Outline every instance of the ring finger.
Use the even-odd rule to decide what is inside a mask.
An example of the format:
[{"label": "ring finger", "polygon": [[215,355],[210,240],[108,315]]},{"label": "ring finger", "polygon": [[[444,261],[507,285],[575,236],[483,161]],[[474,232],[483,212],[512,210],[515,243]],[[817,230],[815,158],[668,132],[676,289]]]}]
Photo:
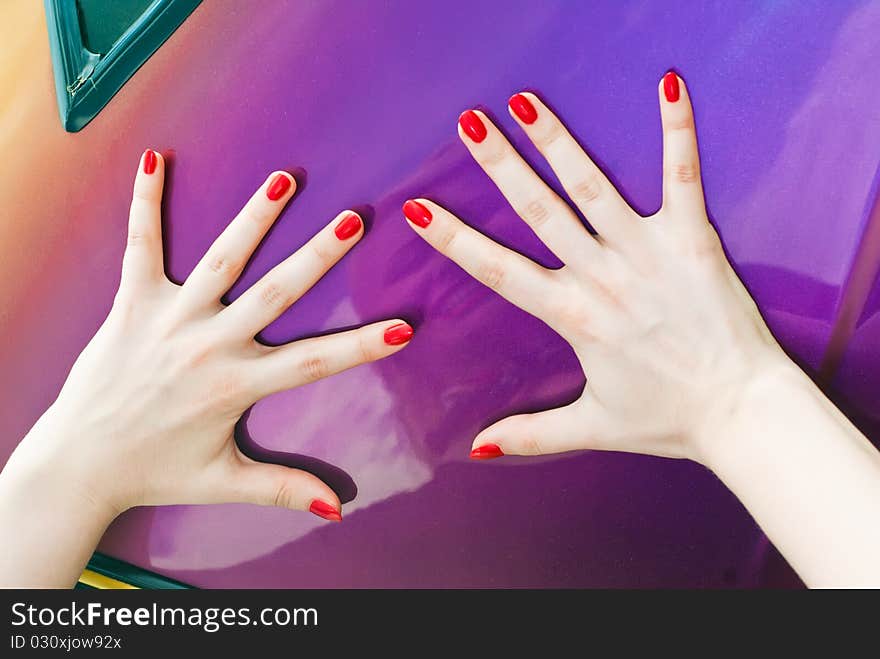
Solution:
[{"label": "ring finger", "polygon": [[275,267],[219,314],[236,333],[252,337],[277,318],[307,291],[360,240],[363,234],[363,221],[357,213],[347,210],[341,213],[323,229],[292,255]]}]

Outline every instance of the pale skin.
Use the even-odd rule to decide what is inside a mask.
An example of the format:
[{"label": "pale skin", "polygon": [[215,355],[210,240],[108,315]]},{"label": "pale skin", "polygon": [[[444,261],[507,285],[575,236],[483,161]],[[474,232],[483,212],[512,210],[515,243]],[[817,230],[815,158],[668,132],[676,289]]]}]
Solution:
[{"label": "pale skin", "polygon": [[232,437],[236,422],[254,402],[274,392],[303,385],[366,362],[384,358],[404,348],[413,331],[403,320],[393,319],[334,334],[269,348],[255,340],[255,335],[287,309],[363,237],[363,222],[353,211],[344,211],[297,251],[226,307],[220,300],[237,279],[250,256],[295,190],[295,180],[285,172],[272,173],[204,256],[181,287],[170,282],[164,274],[160,211],[165,169],[161,156],[150,151],[143,155],[135,182],[120,286],[107,319],[76,362],[58,398],[19,445],[0,476],[0,537],[4,538],[0,561],[0,585],[12,586],[68,587],[74,584],[109,523],[124,510],[137,505],[192,504],[239,502],[310,511],[333,522],[341,519],[341,502],[329,486],[307,471],[253,461],[240,451]]},{"label": "pale skin", "polygon": [[[488,239],[433,202],[422,198],[404,208],[414,231],[480,281],[544,322],[570,343],[588,380],[579,400],[559,409],[510,417],[486,428],[473,440],[472,458],[549,454],[589,449],[616,450],[695,460],[712,470],[738,497],[809,586],[880,586],[880,454],[780,349],[727,259],[705,211],[692,109],[684,82],[666,78],[678,91],[672,101],[660,83],[659,96],[664,139],[663,207],[648,219],[634,212],[555,116],[533,93],[521,95],[534,114],[510,113],[552,167],[571,200],[598,232],[590,235],[569,204],[547,187],[482,112],[469,113],[458,129],[463,142],[525,222],[565,265],[549,270]],[[166,279],[162,267],[159,209],[164,166],[160,157],[154,174],[138,173],[120,289],[109,317],[77,362],[58,399],[25,438],[0,476],[0,536],[11,538],[0,558],[0,583],[7,585],[71,586],[108,524],[119,512],[136,505],[237,501],[307,510],[318,500],[338,512],[341,505],[332,490],[310,473],[253,462],[239,452],[231,433],[237,419],[259,397],[392,354],[405,345],[385,343],[386,332],[404,322],[395,319],[335,335],[267,349],[253,338],[357,242],[364,229],[344,241],[333,234],[347,212],[227,308],[219,302],[295,187],[275,201],[266,199],[271,176],[180,288]]]},{"label": "pale skin", "polygon": [[[427,198],[415,200],[431,214],[428,225],[415,207],[404,211],[414,231],[482,283],[541,320],[567,340],[580,361],[587,380],[579,399],[561,408],[506,418],[486,428],[473,440],[473,458],[499,458],[503,455],[540,455],[588,449],[615,450],[694,460],[711,469],[738,497],[806,583],[812,587],[880,586],[880,454],[787,356],[773,338],[752,299],[729,264],[706,213],[692,108],[683,80],[674,78],[678,98],[669,101],[662,82],[658,89],[663,132],[663,205],[656,214],[643,218],[632,209],[557,118],[533,93],[522,94],[534,112],[523,120],[513,108],[523,101],[511,98],[510,113],[550,165],[572,203],[594,225],[596,236],[587,231],[568,203],[555,194],[527,164],[483,112],[463,114],[458,131],[463,142],[522,219],[565,265],[550,271],[484,236]],[[484,127],[473,137],[464,129],[476,122]]]}]

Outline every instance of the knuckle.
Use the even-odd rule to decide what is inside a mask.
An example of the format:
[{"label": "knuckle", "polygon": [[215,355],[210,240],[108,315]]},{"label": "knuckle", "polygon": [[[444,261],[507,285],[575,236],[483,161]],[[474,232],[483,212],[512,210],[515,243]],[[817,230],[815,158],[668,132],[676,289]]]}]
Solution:
[{"label": "knuckle", "polygon": [[571,188],[570,195],[575,202],[589,203],[596,201],[602,195],[602,185],[598,176],[593,174],[579,180],[574,183]]},{"label": "knuckle", "polygon": [[555,314],[559,324],[569,336],[576,336],[583,339],[594,336],[590,329],[593,320],[590,314],[580,305],[575,306],[558,308]]},{"label": "knuckle", "polygon": [[214,379],[210,390],[210,394],[214,407],[224,410],[232,408],[237,410],[242,396],[244,387],[240,378],[236,373],[228,373],[215,378]]},{"label": "knuckle", "polygon": [[590,305],[583,303],[572,303],[572,301],[584,298],[581,292],[572,293],[565,292],[551,296],[545,303],[546,317],[561,333],[568,337],[576,337],[581,340],[590,341],[594,339],[594,329],[595,319]]},{"label": "knuckle", "polygon": [[189,368],[195,368],[208,363],[215,354],[215,350],[213,346],[209,344],[199,345],[194,347],[187,352],[187,357],[186,362]]},{"label": "knuckle", "polygon": [[552,122],[546,131],[535,140],[537,146],[543,150],[549,149],[559,142],[561,138],[565,135],[565,131],[560,123],[556,122]]},{"label": "knuckle", "polygon": [[698,182],[700,178],[699,166],[693,163],[684,163],[682,164],[674,164],[667,167],[665,172],[668,178],[676,182],[688,184]]},{"label": "knuckle", "polygon": [[551,214],[548,203],[542,199],[536,199],[529,202],[522,207],[519,214],[531,227],[538,228],[544,225],[549,221]]},{"label": "knuckle", "polygon": [[508,145],[500,148],[494,149],[482,156],[480,160],[484,167],[495,168],[505,163],[510,161],[514,151]]},{"label": "knuckle", "polygon": [[133,200],[136,202],[145,202],[149,204],[154,204],[157,200],[157,195],[154,190],[139,186],[136,186],[133,191]]},{"label": "knuckle", "polygon": [[436,238],[435,246],[437,250],[444,253],[448,252],[456,240],[457,232],[454,228],[449,228],[442,231]]},{"label": "knuckle", "polygon": [[108,320],[111,319],[125,326],[131,322],[138,308],[132,294],[131,295],[127,287],[121,286],[115,295],[114,298]]},{"label": "knuckle", "polygon": [[319,242],[321,241],[315,241],[311,246],[311,250],[315,258],[324,266],[329,266],[336,262],[336,257],[326,249],[324,245]]},{"label": "knuckle", "polygon": [[694,130],[695,126],[693,116],[691,113],[687,113],[682,116],[678,116],[668,119],[664,128],[668,131],[689,131]]},{"label": "knuckle", "polygon": [[609,307],[619,309],[624,308],[624,298],[622,291],[626,290],[627,286],[621,286],[620,282],[616,282],[609,279],[594,277],[590,282],[597,296],[606,303]]},{"label": "knuckle", "polygon": [[282,480],[275,488],[275,494],[271,504],[276,507],[291,508],[296,507],[296,494],[294,489],[289,482]]},{"label": "knuckle", "polygon": [[133,229],[128,232],[127,239],[127,245],[133,247],[142,245],[148,242],[149,238],[146,232],[137,229]]},{"label": "knuckle", "polygon": [[361,335],[358,340],[358,352],[361,363],[372,362],[379,358],[379,355],[373,346],[373,342],[369,340],[366,335]]},{"label": "knuckle", "polygon": [[238,263],[234,260],[222,254],[218,254],[214,255],[211,255],[208,260],[208,267],[211,272],[220,275],[227,275],[233,273],[238,270]]},{"label": "knuckle", "polygon": [[524,455],[538,456],[544,454],[538,437],[535,433],[531,433],[522,439],[522,450]]},{"label": "knuckle", "polygon": [[327,361],[324,357],[317,355],[311,355],[303,360],[299,367],[302,377],[305,382],[314,382],[326,378],[330,373],[330,369]]},{"label": "knuckle", "polygon": [[[249,222],[256,225],[259,229],[264,229],[266,225],[271,223],[276,216],[274,212],[274,207],[267,207],[268,205],[259,204],[256,207],[248,208],[243,213]],[[266,202],[266,199],[262,199],[261,202]]]},{"label": "knuckle", "polygon": [[693,240],[689,247],[690,256],[699,262],[704,262],[712,263],[717,261],[722,262],[725,260],[721,243],[714,231],[709,230],[704,232],[699,236]]},{"label": "knuckle", "polygon": [[261,289],[259,295],[262,302],[265,306],[274,309],[288,306],[286,296],[282,287],[275,283],[266,283]]},{"label": "knuckle", "polygon": [[489,288],[496,291],[502,288],[506,279],[506,269],[499,263],[494,261],[480,265],[476,273],[476,279]]}]

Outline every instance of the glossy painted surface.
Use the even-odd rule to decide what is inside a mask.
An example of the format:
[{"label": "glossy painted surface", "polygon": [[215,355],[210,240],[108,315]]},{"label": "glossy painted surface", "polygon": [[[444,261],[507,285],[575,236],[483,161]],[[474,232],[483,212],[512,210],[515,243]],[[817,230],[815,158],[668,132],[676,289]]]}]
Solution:
[{"label": "glossy painted surface", "polygon": [[[489,292],[431,250],[405,225],[399,208],[408,197],[427,196],[451,208],[484,232],[547,264],[553,259],[509,209],[457,139],[456,122],[463,109],[478,106],[495,118],[544,174],[549,174],[506,112],[510,94],[530,88],[554,106],[639,211],[651,212],[660,200],[660,138],[656,91],[662,73],[673,66],[687,82],[696,108],[709,208],[731,257],[782,342],[803,364],[815,369],[823,357],[855,254],[863,238],[880,154],[880,126],[872,110],[880,105],[880,5],[867,3],[517,2],[377,2],[271,2],[255,12],[234,1],[204,3],[80,135],[69,136],[56,125],[45,42],[18,45],[10,53],[28,52],[28,81],[0,122],[0,147],[20,155],[14,185],[8,172],[0,179],[2,267],[0,392],[11,404],[0,418],[4,456],[52,399],[73,360],[107,311],[117,282],[131,178],[144,147],[160,148],[171,163],[166,208],[167,270],[180,281],[268,171],[286,167],[297,174],[301,189],[234,291],[232,298],[346,206],[359,210],[367,222],[366,239],[303,300],[263,333],[266,341],[279,342],[388,317],[403,316],[417,328],[411,346],[393,358],[257,404],[242,431],[242,443],[257,455],[303,454],[338,467],[333,480],[351,496],[340,525],[307,515],[250,506],[179,507],[133,510],[113,524],[101,551],[198,586],[756,586],[790,579],[767,559],[767,543],[735,499],[705,470],[693,464],[615,453],[471,462],[467,455],[475,432],[504,415],[563,403],[576,395],[583,379],[567,346],[546,327]],[[862,391],[857,406],[874,405],[880,369],[877,292],[869,303],[835,383]]]},{"label": "glossy painted surface", "polygon": [[844,354],[833,384],[833,395],[851,417],[877,444],[880,440],[880,279],[875,283]]}]

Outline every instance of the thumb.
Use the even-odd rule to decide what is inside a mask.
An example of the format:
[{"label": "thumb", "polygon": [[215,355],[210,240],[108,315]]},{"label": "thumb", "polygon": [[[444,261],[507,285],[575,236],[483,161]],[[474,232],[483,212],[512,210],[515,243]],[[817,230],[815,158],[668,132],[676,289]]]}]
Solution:
[{"label": "thumb", "polygon": [[474,440],[470,457],[474,459],[486,459],[509,455],[545,455],[590,448],[595,444],[594,434],[590,425],[596,421],[596,416],[587,409],[590,405],[584,400],[579,400],[570,405],[537,413],[517,415],[505,418],[482,431]]},{"label": "thumb", "polygon": [[233,496],[239,502],[307,511],[330,521],[341,521],[341,504],[337,496],[331,488],[314,475],[303,470],[272,464],[262,463],[247,459],[247,462],[236,468],[229,482],[233,489]]}]

